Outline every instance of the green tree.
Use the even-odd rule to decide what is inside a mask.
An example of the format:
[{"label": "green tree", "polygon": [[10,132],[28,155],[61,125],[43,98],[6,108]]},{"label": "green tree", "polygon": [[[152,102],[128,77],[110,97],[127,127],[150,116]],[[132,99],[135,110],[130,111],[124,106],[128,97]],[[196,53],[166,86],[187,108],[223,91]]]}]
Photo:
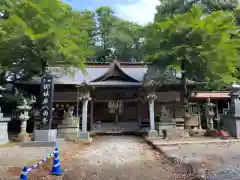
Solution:
[{"label": "green tree", "polygon": [[188,12],[195,4],[200,5],[203,9],[205,13],[210,13],[214,11],[222,10],[227,11],[234,11],[237,6],[238,2],[238,0],[230,0],[226,1],[222,0],[159,0],[161,5],[157,6],[157,12],[155,16],[155,20],[159,21],[160,20],[164,17],[167,17]]},{"label": "green tree", "polygon": [[0,5],[0,9],[4,14],[8,14],[8,17],[0,19],[0,52],[1,56],[0,66],[2,70],[8,70],[15,74],[15,77],[21,77],[29,78],[36,74],[38,74],[42,71],[44,71],[47,65],[52,65],[61,64],[65,67],[73,66],[81,68],[84,70],[84,63],[87,57],[93,53],[91,48],[92,38],[92,31],[95,25],[95,23],[90,12],[81,12],[72,10],[71,6],[58,0],[33,0],[15,1],[3,0]]},{"label": "green tree", "polygon": [[109,49],[114,49],[118,60],[130,61],[133,58],[139,61],[142,59],[141,54],[141,50],[142,46],[140,41],[142,36],[142,27],[134,23],[116,17],[114,13],[110,8],[106,7],[101,7],[96,10],[96,17],[97,23],[95,31],[95,38],[97,54],[96,55],[98,61],[107,61],[106,57],[109,53]]},{"label": "green tree", "polygon": [[193,79],[197,81],[207,82],[206,86],[210,87],[212,81],[219,85],[228,83],[234,80],[232,75],[235,73],[238,62],[239,56],[238,52],[239,42],[238,38],[229,38],[234,35],[237,37],[237,28],[235,25],[235,17],[233,12],[215,11],[205,16],[202,8],[194,7],[190,12],[183,14],[179,14],[160,22],[156,22],[148,27],[149,30],[146,39],[147,59],[156,62],[162,66],[173,66],[182,70],[183,72],[183,81],[186,82],[186,78]]}]

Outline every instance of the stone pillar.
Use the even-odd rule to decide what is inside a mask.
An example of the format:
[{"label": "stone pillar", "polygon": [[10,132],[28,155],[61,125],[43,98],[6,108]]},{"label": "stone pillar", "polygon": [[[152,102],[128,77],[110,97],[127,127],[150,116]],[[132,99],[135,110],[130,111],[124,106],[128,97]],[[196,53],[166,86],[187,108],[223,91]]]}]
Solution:
[{"label": "stone pillar", "polygon": [[152,93],[149,93],[147,97],[149,101],[149,111],[150,127],[150,131],[148,132],[148,136],[150,137],[154,137],[158,136],[158,132],[155,129],[155,116],[154,103],[156,102],[154,102],[157,97],[154,92],[150,92]]},{"label": "stone pillar", "polygon": [[[8,133],[8,123],[10,120],[10,118],[3,117],[3,113],[1,113],[1,106],[0,108],[0,144],[4,144],[9,142]],[[3,91],[6,89],[0,86],[0,99],[2,96],[1,91]]]},{"label": "stone pillar", "polygon": [[20,128],[21,127],[19,135],[18,135],[20,142],[25,142],[30,140],[30,138],[26,130],[27,126],[27,119],[28,121],[30,117],[29,114],[29,110],[31,110],[31,106],[28,106],[28,104],[25,98],[24,100],[23,98],[22,105],[16,107],[21,111],[21,113],[19,119],[21,120],[21,124]]},{"label": "stone pillar", "polygon": [[87,132],[87,120],[88,106],[89,99],[85,97],[85,98],[82,99],[82,132]]},{"label": "stone pillar", "polygon": [[88,131],[87,130],[87,125],[88,109],[88,102],[91,100],[89,91],[85,90],[84,90],[81,95],[80,100],[82,100],[82,131],[80,133],[80,139],[85,140],[90,140],[90,135]]}]

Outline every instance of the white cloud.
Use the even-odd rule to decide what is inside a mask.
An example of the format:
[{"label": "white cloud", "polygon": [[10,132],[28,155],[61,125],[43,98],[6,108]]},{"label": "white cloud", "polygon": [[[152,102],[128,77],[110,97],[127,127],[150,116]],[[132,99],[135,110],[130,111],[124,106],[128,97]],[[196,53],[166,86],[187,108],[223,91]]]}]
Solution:
[{"label": "white cloud", "polygon": [[135,22],[142,25],[146,24],[153,21],[154,20],[154,16],[156,12],[156,5],[160,5],[159,0],[139,0],[138,2],[130,4],[117,4],[115,5],[116,13],[118,16],[124,19]]}]

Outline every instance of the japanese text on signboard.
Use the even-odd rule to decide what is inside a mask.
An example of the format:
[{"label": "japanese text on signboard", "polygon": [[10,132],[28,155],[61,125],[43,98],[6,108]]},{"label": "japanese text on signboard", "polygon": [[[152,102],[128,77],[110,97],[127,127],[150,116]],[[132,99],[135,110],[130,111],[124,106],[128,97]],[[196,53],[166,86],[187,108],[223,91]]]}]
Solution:
[{"label": "japanese text on signboard", "polygon": [[41,112],[42,122],[45,124],[49,123],[50,120],[51,122],[52,108],[52,98],[53,84],[53,80],[52,76],[43,76],[42,79],[41,88],[42,92],[41,97],[42,95],[41,102]]}]

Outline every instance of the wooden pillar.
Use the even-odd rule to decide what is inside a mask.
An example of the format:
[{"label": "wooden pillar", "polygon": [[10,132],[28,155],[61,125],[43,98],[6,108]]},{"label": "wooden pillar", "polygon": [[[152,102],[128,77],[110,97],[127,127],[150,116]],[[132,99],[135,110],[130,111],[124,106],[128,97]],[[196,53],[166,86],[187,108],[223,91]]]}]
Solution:
[{"label": "wooden pillar", "polygon": [[141,127],[141,113],[140,115],[141,109],[141,105],[139,99],[137,102],[137,116],[138,120],[139,128]]},{"label": "wooden pillar", "polygon": [[115,112],[115,123],[118,123],[119,119],[118,120],[119,116],[118,118],[118,112]]},{"label": "wooden pillar", "polygon": [[77,107],[76,114],[77,119],[79,119],[79,88],[77,88],[77,104],[76,109]]},{"label": "wooden pillar", "polygon": [[202,127],[201,116],[201,111],[199,103],[197,103],[197,107],[198,117],[198,123],[199,125],[198,127],[201,131]]},{"label": "wooden pillar", "polygon": [[92,99],[91,104],[91,110],[90,123],[90,130],[93,130],[93,124],[94,118],[93,120],[94,116],[94,102]]}]

